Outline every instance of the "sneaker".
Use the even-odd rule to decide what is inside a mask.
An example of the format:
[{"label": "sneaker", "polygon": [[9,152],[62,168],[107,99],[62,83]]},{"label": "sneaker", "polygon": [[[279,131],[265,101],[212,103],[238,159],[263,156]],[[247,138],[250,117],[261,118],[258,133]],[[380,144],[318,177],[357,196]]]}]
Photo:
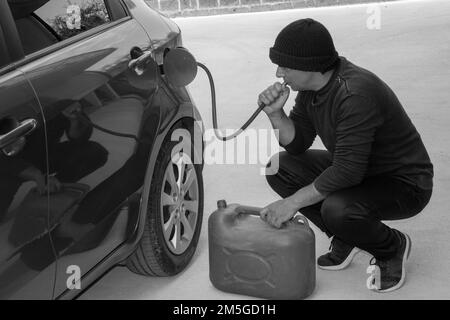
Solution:
[{"label": "sneaker", "polygon": [[411,250],[411,238],[406,234],[399,232],[401,244],[397,254],[392,258],[388,260],[377,260],[373,257],[370,261],[370,265],[367,269],[367,273],[371,275],[367,280],[367,288],[377,292],[388,292],[393,291],[401,287],[405,281],[406,273],[405,265]]},{"label": "sneaker", "polygon": [[334,236],[330,245],[329,252],[319,257],[317,261],[319,268],[326,270],[331,270],[335,271],[344,269],[350,264],[354,257],[360,250],[359,248],[349,245]]}]

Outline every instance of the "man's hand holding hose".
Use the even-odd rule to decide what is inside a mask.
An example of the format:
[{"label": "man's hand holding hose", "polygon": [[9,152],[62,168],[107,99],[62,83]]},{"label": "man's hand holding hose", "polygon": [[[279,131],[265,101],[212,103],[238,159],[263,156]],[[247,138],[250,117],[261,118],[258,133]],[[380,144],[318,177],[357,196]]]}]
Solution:
[{"label": "man's hand holding hose", "polygon": [[262,110],[270,117],[271,115],[275,116],[277,112],[278,113],[283,111],[283,108],[288,98],[289,98],[290,90],[283,82],[283,84],[276,82],[261,93],[258,98],[258,105],[262,105],[260,104],[263,103],[267,106]]},{"label": "man's hand holding hose", "polygon": [[278,138],[281,145],[286,145],[294,139],[295,133],[295,128],[292,120],[288,118],[283,108],[288,98],[289,98],[290,90],[285,83],[276,82],[261,93],[258,97],[258,105],[265,104],[266,106],[263,110],[267,115],[272,124],[274,130],[278,130]]}]

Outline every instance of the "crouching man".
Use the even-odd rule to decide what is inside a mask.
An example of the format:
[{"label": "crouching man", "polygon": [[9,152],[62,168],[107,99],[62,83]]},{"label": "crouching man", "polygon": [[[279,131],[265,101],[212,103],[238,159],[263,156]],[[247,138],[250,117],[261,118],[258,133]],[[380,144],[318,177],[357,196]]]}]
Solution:
[{"label": "crouching man", "polygon": [[[357,252],[363,250],[371,254],[369,288],[378,292],[387,292],[400,288],[405,281],[405,263],[411,251],[411,238],[405,233],[389,227],[381,220],[395,220],[409,218],[419,213],[429,202],[432,192],[433,166],[419,134],[394,93],[385,83],[374,74],[339,56],[335,49],[331,35],[321,23],[311,19],[301,19],[286,26],[278,35],[270,52],[270,60],[277,65],[276,77],[283,79],[285,84],[275,83],[259,95],[258,103],[266,103],[265,111],[274,129],[279,130],[279,143],[286,150],[278,155],[279,169],[276,174],[266,176],[269,184],[283,199],[270,204],[261,211],[261,218],[277,228],[290,219],[299,211],[331,238],[330,252],[318,257],[318,267],[328,270],[339,270],[348,266]],[[291,90],[298,91],[294,106],[288,116],[283,109]],[[313,150],[309,149],[318,134],[327,150]]]}]

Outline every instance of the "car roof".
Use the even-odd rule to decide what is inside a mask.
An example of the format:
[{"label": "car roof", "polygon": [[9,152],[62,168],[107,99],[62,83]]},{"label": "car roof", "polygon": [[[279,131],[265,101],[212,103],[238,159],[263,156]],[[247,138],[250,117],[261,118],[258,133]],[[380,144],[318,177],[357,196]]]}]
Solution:
[{"label": "car roof", "polygon": [[9,5],[14,18],[17,19],[23,18],[29,15],[38,9],[50,0],[8,0]]}]

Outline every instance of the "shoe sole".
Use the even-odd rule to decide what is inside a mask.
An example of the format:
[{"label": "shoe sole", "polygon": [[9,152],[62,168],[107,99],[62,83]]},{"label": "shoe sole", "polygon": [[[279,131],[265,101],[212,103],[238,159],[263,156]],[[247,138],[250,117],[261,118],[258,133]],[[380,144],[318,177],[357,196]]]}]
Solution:
[{"label": "shoe sole", "polygon": [[322,266],[318,265],[319,268],[324,270],[333,271],[338,271],[344,269],[349,266],[355,256],[362,250],[360,249],[356,247],[355,246],[347,257],[341,264],[333,266]]},{"label": "shoe sole", "polygon": [[402,276],[399,282],[394,286],[390,288],[383,290],[374,290],[375,292],[384,293],[390,292],[399,289],[404,283],[406,279],[406,262],[410,255],[410,254],[412,247],[412,242],[409,236],[405,233],[402,234],[406,237],[406,242],[405,253],[403,254],[402,265]]}]

